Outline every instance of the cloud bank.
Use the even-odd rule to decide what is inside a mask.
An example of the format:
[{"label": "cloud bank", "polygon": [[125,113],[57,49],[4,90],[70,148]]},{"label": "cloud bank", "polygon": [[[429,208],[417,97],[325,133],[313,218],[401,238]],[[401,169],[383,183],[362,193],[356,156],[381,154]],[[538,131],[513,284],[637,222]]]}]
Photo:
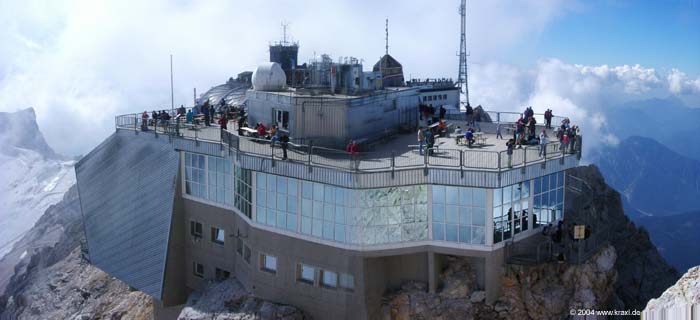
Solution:
[{"label": "cloud bank", "polygon": [[[298,1],[284,0],[135,1],[41,0],[14,1],[0,0],[0,43],[0,111],[11,111],[31,107],[36,109],[39,124],[49,144],[61,153],[72,155],[87,152],[113,131],[114,115],[170,107],[169,55],[174,53],[175,75],[175,103],[190,105],[194,86],[200,93],[243,70],[250,70],[268,58],[267,44],[281,37],[280,21],[291,21],[291,36],[300,42],[300,60],[305,61],[316,54],[329,53],[334,58],[351,55],[363,59],[367,70],[384,52],[384,18],[390,18],[390,53],[402,62],[407,77],[456,77],[459,19],[456,1],[432,2],[417,1],[409,5],[399,0],[377,2],[368,0],[348,1],[309,0],[300,5]],[[570,12],[571,2],[555,0],[531,1],[506,1],[469,2],[468,41],[471,49],[470,82],[471,100],[494,110],[522,110],[522,106],[550,107],[575,119],[593,119],[605,105],[632,97],[675,94],[698,95],[700,82],[675,69],[668,74],[638,65],[608,66],[583,66],[546,58],[532,67],[504,64],[512,52],[528,43],[537,43],[539,35],[554,21]],[[605,127],[604,119],[591,122],[591,128]]]}]

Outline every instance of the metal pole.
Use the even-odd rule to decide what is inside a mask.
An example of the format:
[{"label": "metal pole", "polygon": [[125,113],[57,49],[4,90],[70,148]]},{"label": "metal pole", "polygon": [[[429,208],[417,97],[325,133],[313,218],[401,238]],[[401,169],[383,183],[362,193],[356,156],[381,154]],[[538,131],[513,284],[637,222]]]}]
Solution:
[{"label": "metal pole", "polygon": [[174,98],[173,79],[173,56],[171,53],[170,58],[170,76],[171,96],[171,114],[174,114]]}]

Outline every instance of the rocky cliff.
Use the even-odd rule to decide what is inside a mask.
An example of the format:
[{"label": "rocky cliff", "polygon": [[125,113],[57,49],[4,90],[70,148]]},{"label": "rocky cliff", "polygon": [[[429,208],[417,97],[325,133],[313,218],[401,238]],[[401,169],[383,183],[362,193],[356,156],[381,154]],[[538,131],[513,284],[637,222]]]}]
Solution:
[{"label": "rocky cliff", "polygon": [[692,319],[692,314],[696,315],[700,314],[700,265],[692,268],[677,281],[675,285],[666,290],[659,298],[650,300],[645,309],[643,315],[646,318],[663,319]]},{"label": "rocky cliff", "polygon": [[130,290],[128,286],[87,263],[82,257],[80,243],[83,237],[77,189],[73,186],[58,204],[50,207],[29,232],[17,243],[6,258],[20,257],[20,261],[8,275],[12,276],[0,298],[0,319],[150,319],[152,312],[151,299],[144,294]]},{"label": "rocky cliff", "polygon": [[412,282],[404,284],[401,290],[387,294],[383,302],[384,319],[559,319],[567,317],[572,309],[621,310],[642,310],[647,301],[658,296],[678,279],[678,272],[665,262],[651,242],[646,231],[637,227],[625,216],[619,194],[607,185],[596,167],[589,166],[575,168],[569,173],[582,179],[592,188],[582,197],[588,197],[593,208],[568,212],[566,218],[593,222],[596,227],[608,226],[603,233],[598,233],[600,240],[590,256],[580,264],[554,261],[523,267],[508,267],[502,282],[502,295],[494,304],[486,304],[483,292],[477,290],[473,272],[466,261],[457,257],[450,257],[446,269],[439,275],[445,285],[434,294],[428,293],[426,284]]}]

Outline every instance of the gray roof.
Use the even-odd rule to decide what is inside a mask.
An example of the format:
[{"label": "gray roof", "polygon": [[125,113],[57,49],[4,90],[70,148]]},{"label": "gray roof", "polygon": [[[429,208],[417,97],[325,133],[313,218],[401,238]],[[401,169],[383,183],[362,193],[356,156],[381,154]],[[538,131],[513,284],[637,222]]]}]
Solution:
[{"label": "gray roof", "polygon": [[156,139],[146,134],[126,136],[122,133],[116,132],[85,157],[76,166],[76,171],[82,212],[89,253],[92,264],[129,285],[160,300],[162,295],[165,266],[176,187],[175,178],[178,171],[178,153],[174,151],[166,136]]}]

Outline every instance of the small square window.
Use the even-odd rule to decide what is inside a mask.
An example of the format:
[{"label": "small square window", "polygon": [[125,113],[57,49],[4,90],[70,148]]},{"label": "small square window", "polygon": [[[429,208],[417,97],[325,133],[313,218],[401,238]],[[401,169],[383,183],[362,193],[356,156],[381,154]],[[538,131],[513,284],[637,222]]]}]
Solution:
[{"label": "small square window", "polygon": [[219,268],[216,268],[215,271],[215,277],[216,281],[222,281],[228,279],[230,276],[230,272]]},{"label": "small square window", "polygon": [[338,284],[338,276],[336,272],[329,271],[327,270],[323,270],[322,273],[322,284],[324,287],[331,288],[337,288]]},{"label": "small square window", "polygon": [[217,244],[224,245],[225,241],[225,231],[222,229],[217,228],[212,226],[211,231],[211,241]]},{"label": "small square window", "polygon": [[297,279],[298,281],[307,283],[313,285],[315,282],[315,278],[316,268],[312,266],[304,264],[299,264],[298,267],[298,274]]},{"label": "small square window", "polygon": [[339,286],[344,289],[350,291],[354,290],[354,276],[349,274],[343,273],[341,273],[339,279]]},{"label": "small square window", "polygon": [[274,256],[264,254],[260,254],[260,269],[263,271],[275,274],[277,270],[277,258]]},{"label": "small square window", "polygon": [[193,237],[200,238],[202,237],[202,224],[198,222],[194,221],[190,221],[190,232]]},{"label": "small square window", "polygon": [[204,276],[204,266],[201,264],[197,262],[193,262],[193,273],[196,277],[203,278]]}]

